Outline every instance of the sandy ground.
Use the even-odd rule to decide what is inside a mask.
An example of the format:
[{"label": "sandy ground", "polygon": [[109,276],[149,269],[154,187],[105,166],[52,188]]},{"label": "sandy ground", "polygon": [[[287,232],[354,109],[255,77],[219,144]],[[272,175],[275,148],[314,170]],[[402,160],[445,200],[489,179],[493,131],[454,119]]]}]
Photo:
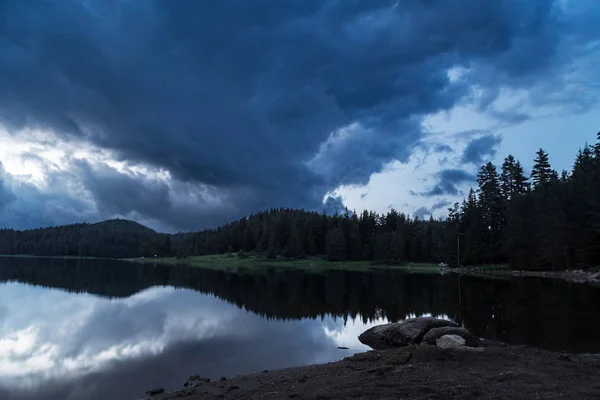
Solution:
[{"label": "sandy ground", "polygon": [[151,396],[152,399],[285,399],[289,398],[304,399],[548,399],[600,399],[600,355],[571,355],[551,352],[520,346],[513,347],[495,343],[486,343],[481,351],[470,351],[454,349],[443,349],[428,345],[401,348],[387,351],[371,351],[359,354],[334,363],[259,373],[222,381],[203,383],[195,382],[198,386],[185,388],[180,391]]}]

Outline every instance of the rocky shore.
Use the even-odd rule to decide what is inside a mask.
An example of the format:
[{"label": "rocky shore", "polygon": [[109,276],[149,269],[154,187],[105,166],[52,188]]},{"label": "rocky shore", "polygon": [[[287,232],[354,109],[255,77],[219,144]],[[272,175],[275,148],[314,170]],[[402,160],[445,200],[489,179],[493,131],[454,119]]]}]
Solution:
[{"label": "rocky shore", "polygon": [[573,270],[557,271],[541,271],[519,270],[505,270],[501,269],[495,270],[491,269],[465,268],[452,268],[444,267],[440,269],[440,273],[456,273],[466,275],[480,276],[485,275],[510,276],[525,277],[538,277],[556,279],[560,279],[576,283],[588,283],[598,285],[600,285],[600,271]]},{"label": "rocky shore", "polygon": [[474,337],[465,329],[449,321],[430,318],[417,318],[398,323],[374,327],[360,335],[359,339],[370,346],[379,349],[358,354],[333,363],[258,373],[214,382],[198,376],[191,377],[181,390],[168,393],[156,389],[149,393],[151,399],[285,399],[289,398],[306,399],[471,399],[600,399],[600,357],[596,355],[576,355],[550,352],[522,346],[512,346],[480,340]]}]

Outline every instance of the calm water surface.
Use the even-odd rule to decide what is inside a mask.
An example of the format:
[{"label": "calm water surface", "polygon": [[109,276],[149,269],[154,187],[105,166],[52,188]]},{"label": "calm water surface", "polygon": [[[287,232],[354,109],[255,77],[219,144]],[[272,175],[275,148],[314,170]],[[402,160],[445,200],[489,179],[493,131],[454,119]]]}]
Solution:
[{"label": "calm water surface", "polygon": [[444,275],[410,274],[399,271],[348,272],[332,271],[317,273],[266,270],[259,274],[247,272],[233,273],[182,267],[144,266],[114,262],[15,258],[1,258],[0,266],[0,399],[131,399],[143,397],[145,390],[152,387],[179,388],[192,373],[215,378],[279,368],[333,361],[366,349],[357,339],[358,335],[373,325],[423,315],[439,316],[457,321],[482,337],[554,350],[600,353],[600,289],[591,286],[544,279],[485,279]]}]

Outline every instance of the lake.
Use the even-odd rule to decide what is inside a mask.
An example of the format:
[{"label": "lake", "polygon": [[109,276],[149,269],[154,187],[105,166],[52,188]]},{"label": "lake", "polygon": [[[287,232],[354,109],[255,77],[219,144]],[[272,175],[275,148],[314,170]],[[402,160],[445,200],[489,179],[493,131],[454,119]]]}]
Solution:
[{"label": "lake", "polygon": [[272,369],[335,361],[367,349],[356,337],[365,330],[380,323],[400,321],[411,316],[432,315],[450,319],[464,325],[480,337],[560,351],[600,353],[600,289],[587,285],[547,279],[521,278],[483,278],[433,274],[413,274],[399,270],[376,270],[363,272],[280,270],[244,271],[232,272],[184,267],[140,265],[113,261],[61,259],[0,258],[0,398],[13,400],[40,399],[132,399],[144,397],[145,390],[153,387],[180,388],[190,375],[197,374],[215,379]]}]

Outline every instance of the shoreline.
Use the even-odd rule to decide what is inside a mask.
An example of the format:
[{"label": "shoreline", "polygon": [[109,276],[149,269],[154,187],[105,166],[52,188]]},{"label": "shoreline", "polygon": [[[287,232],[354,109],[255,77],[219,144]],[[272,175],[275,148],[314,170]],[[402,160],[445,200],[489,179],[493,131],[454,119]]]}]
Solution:
[{"label": "shoreline", "polygon": [[302,259],[285,259],[281,258],[270,260],[254,254],[241,258],[237,256],[229,256],[222,254],[214,255],[194,256],[187,258],[164,257],[150,258],[134,258],[120,259],[120,261],[148,264],[178,265],[201,268],[231,270],[235,269],[254,270],[274,269],[287,270],[292,269],[316,272],[328,270],[366,271],[375,270],[402,270],[425,273],[440,273],[440,267],[436,264],[389,265],[377,264],[371,264],[367,261],[328,261],[320,257],[309,257]]},{"label": "shoreline", "polygon": [[442,268],[440,272],[443,273],[454,273],[466,276],[482,276],[491,275],[495,276],[530,277],[556,279],[564,280],[568,282],[579,283],[597,284],[600,285],[600,271],[569,270],[563,271],[542,271],[520,270],[492,269],[484,270],[486,269],[472,268]]},{"label": "shoreline", "polygon": [[192,400],[209,398],[232,399],[280,399],[284,398],[311,399],[343,399],[352,398],[371,399],[400,398],[423,399],[451,398],[466,399],[481,397],[492,399],[570,398],[575,399],[600,399],[600,355],[580,355],[551,352],[523,346],[512,346],[491,342],[483,342],[481,351],[476,352],[459,349],[445,349],[430,345],[410,346],[382,351],[373,350],[357,354],[332,363],[269,371],[210,382],[203,378],[193,375],[182,389],[145,397],[150,399],[165,400],[179,399]]},{"label": "shoreline", "polygon": [[547,278],[564,280],[568,282],[600,285],[600,269],[586,270],[546,271],[520,270],[511,270],[502,265],[462,267],[456,268],[424,263],[420,264],[386,265],[370,264],[366,261],[340,261],[332,262],[319,257],[310,257],[303,259],[283,259],[269,260],[256,255],[250,255],[244,258],[220,254],[216,255],[195,256],[188,258],[162,257],[156,258],[122,258],[118,259],[102,257],[64,256],[44,256],[20,254],[0,254],[0,258],[39,259],[103,260],[112,261],[119,261],[147,265],[159,264],[170,266],[186,266],[196,268],[228,270],[260,271],[273,268],[283,270],[292,269],[316,272],[329,270],[352,271],[393,270],[400,270],[417,273],[424,273],[441,274],[454,273],[465,276],[485,277],[490,276]]}]

